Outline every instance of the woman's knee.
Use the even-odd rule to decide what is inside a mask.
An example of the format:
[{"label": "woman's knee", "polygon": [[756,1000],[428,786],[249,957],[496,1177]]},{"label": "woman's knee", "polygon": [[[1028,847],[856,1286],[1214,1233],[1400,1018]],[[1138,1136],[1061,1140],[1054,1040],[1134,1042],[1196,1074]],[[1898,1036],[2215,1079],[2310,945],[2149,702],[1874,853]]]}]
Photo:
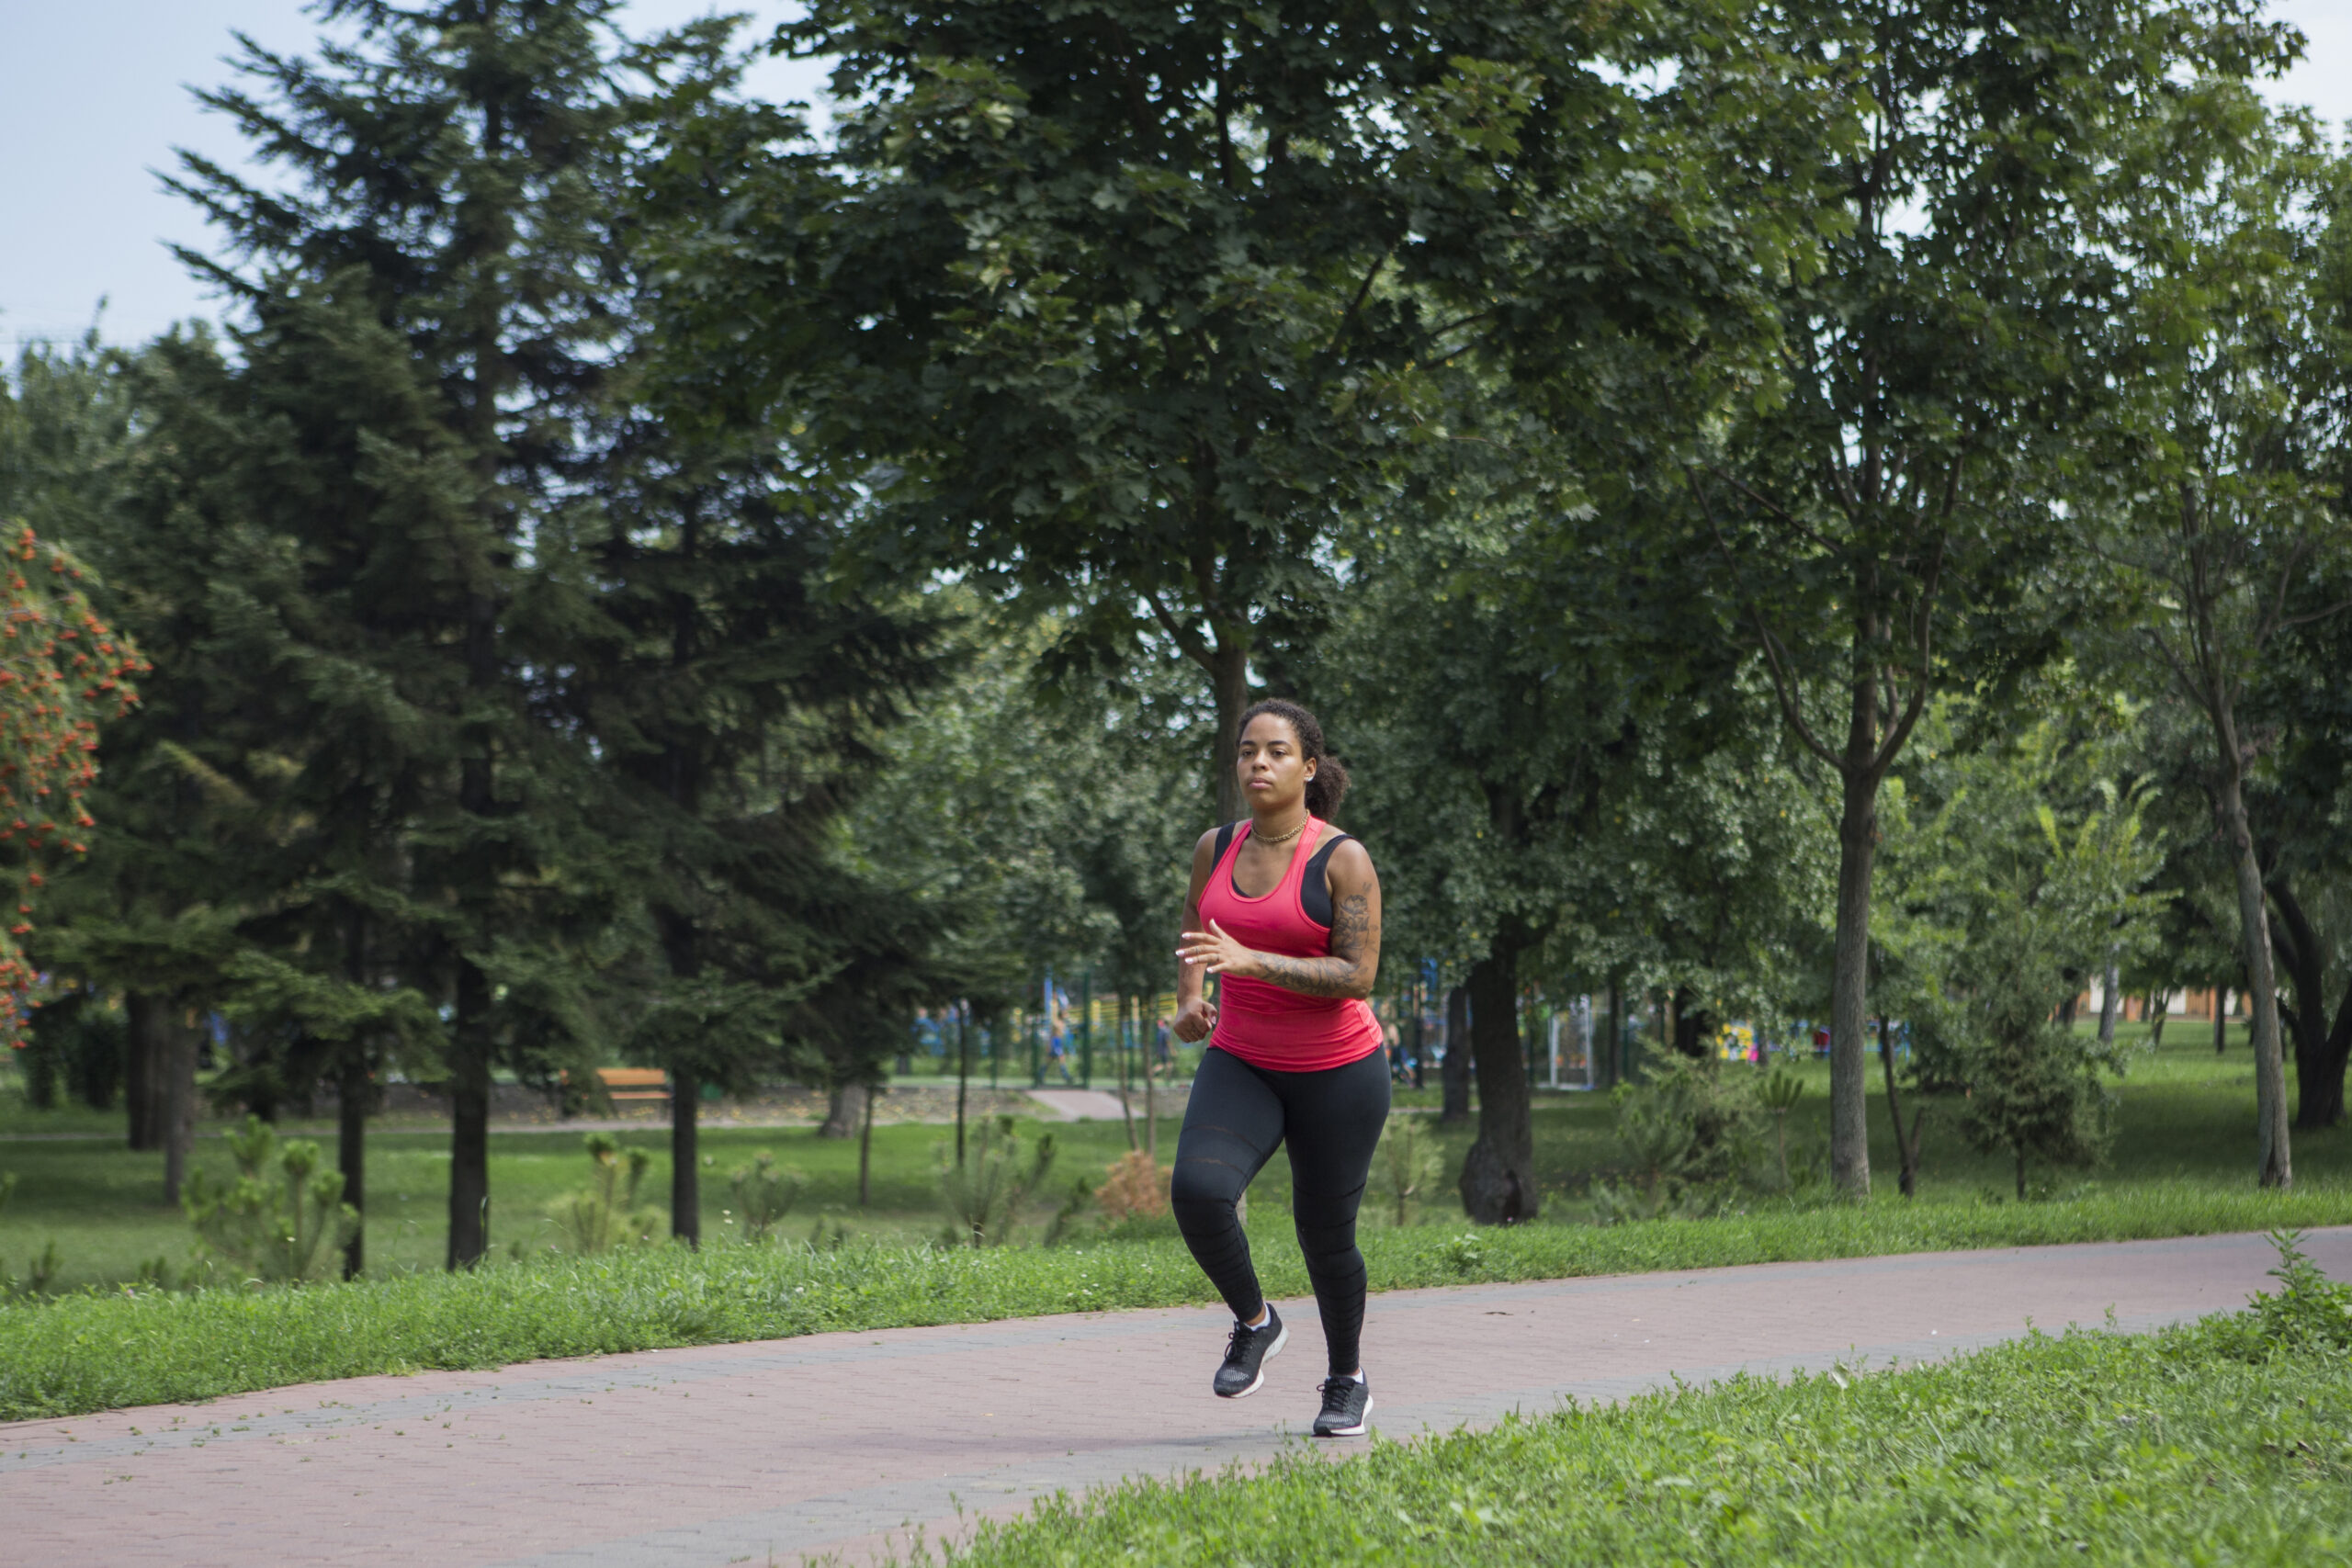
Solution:
[{"label": "woman's knee", "polygon": [[1213,1217],[1219,1209],[1229,1213],[1237,1202],[1244,1185],[1239,1173],[1220,1161],[1179,1158],[1170,1174],[1170,1205],[1182,1223],[1188,1214],[1204,1219]]},{"label": "woman's knee", "polygon": [[1355,1223],[1352,1214],[1342,1220],[1331,1220],[1322,1223],[1295,1222],[1295,1232],[1304,1258],[1310,1270],[1345,1271],[1364,1267],[1357,1243]]}]

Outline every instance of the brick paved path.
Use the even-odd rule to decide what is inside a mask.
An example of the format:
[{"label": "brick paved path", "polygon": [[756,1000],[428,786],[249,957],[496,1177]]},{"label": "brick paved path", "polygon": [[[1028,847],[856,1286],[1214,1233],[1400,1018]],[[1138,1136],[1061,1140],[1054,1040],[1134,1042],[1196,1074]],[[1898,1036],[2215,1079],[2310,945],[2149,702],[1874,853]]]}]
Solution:
[{"label": "brick paved path", "polygon": [[[1205,1392],[1226,1325],[1215,1310],[1148,1311],[870,1333],[312,1385],[184,1405],[0,1427],[0,1561],[14,1565],[282,1565],[345,1562],[594,1568],[715,1568],[837,1550],[854,1562],[914,1524],[953,1531],[956,1511],[1007,1513],[1040,1495],[1135,1474],[1163,1474],[1269,1455],[1311,1421],[1322,1348],[1311,1305],[1288,1303],[1294,1339],[1256,1397],[1227,1404]],[[1374,1297],[1365,1344],[1381,1430],[1394,1437],[1638,1391],[1668,1380],[1928,1358],[2066,1323],[2149,1327],[2243,1304],[2275,1258],[2259,1235],[1903,1257],[1392,1293]],[[2308,1250],[2332,1275],[2352,1277],[2352,1227],[2314,1234]]]}]

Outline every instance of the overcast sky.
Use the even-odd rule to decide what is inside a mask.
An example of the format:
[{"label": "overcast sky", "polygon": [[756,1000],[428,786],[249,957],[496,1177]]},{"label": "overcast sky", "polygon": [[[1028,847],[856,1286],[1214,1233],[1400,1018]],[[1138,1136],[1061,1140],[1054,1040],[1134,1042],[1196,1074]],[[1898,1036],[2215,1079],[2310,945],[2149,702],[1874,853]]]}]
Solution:
[{"label": "overcast sky", "polygon": [[[0,345],[9,352],[24,338],[77,337],[96,318],[110,341],[139,342],[183,317],[211,313],[213,306],[164,246],[166,239],[204,244],[208,235],[187,205],[159,188],[155,171],[172,166],[172,148],[188,147],[233,162],[241,146],[225,123],[194,105],[187,87],[223,83],[232,31],[243,30],[270,49],[304,51],[315,31],[294,0],[0,0]],[[2278,0],[2275,13],[2300,25],[2311,38],[2310,57],[2276,93],[2283,100],[2310,104],[2338,127],[2352,117],[2352,0]],[[721,8],[775,19],[798,6],[775,0],[738,0],[718,8],[707,0],[631,0],[626,25],[643,32]],[[821,87],[821,73],[804,62],[767,65],[753,85],[768,96],[809,99]]]}]

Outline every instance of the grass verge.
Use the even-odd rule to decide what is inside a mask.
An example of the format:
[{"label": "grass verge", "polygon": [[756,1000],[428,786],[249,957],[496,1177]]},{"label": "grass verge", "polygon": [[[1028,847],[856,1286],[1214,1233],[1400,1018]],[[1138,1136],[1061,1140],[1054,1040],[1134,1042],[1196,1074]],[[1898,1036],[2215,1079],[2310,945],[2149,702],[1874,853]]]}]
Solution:
[{"label": "grass verge", "polygon": [[[425,1274],[292,1289],[168,1293],[124,1289],[0,1308],[0,1421],[64,1416],[113,1407],[203,1399],[298,1382],[416,1370],[490,1368],[523,1360],[858,1330],[1205,1302],[1210,1292],[1179,1241],[1164,1238],[1071,1247],[954,1252],[855,1243],[835,1249],[714,1246],[694,1255],[663,1247],[494,1266],[463,1275]],[[2021,1245],[2120,1239],[2352,1223],[2352,1191],[2222,1192],[2199,1182],[2155,1183],[2048,1203],[1927,1206],[1893,1201],[1597,1228],[1556,1224],[1485,1231],[1433,1226],[1365,1230],[1363,1240],[1374,1285],[1387,1289]],[[1256,1251],[1271,1293],[1304,1294],[1307,1281],[1279,1215],[1261,1212]]]},{"label": "grass verge", "polygon": [[1139,1482],[1044,1504],[1016,1521],[986,1524],[951,1560],[966,1568],[1141,1564],[1482,1564],[1497,1562],[1664,1562],[1695,1564],[2304,1562],[2345,1560],[2352,1541],[2352,1363],[2341,1347],[2345,1303],[2335,1288],[2335,1333],[2268,1332],[2275,1313],[2248,1312],[2147,1337],[2070,1330],[1913,1370],[1735,1381],[1371,1450],[1342,1463],[1295,1450],[1261,1470],[1176,1483]]}]

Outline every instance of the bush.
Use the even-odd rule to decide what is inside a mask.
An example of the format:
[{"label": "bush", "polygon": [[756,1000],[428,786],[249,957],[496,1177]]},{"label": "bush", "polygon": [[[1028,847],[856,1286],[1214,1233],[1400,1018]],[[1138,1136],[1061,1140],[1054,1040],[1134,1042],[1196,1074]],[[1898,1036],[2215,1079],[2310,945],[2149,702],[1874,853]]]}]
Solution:
[{"label": "bush", "polygon": [[730,1179],[735,1200],[734,1214],[746,1240],[756,1244],[767,1239],[774,1226],[794,1207],[808,1184],[807,1177],[795,1168],[777,1168],[772,1152],[757,1150],[752,1165],[737,1168]]},{"label": "bush", "polygon": [[956,1165],[941,1147],[941,1189],[949,1219],[942,1240],[950,1247],[988,1247],[1005,1242],[1025,1200],[1046,1179],[1056,1155],[1053,1134],[1042,1132],[1025,1165],[1022,1157],[1022,1141],[1010,1114],[982,1120],[974,1130],[965,1164]]},{"label": "bush", "polygon": [[640,1244],[651,1241],[659,1233],[662,1221],[658,1210],[639,1204],[638,1194],[651,1160],[643,1149],[628,1149],[625,1160],[616,1139],[606,1133],[591,1133],[583,1143],[593,1167],[592,1185],[556,1201],[548,1211],[573,1252],[594,1257],[623,1243]]},{"label": "bush", "polygon": [[1632,1174],[1631,1187],[1600,1181],[1592,1189],[1596,1221],[1604,1224],[1670,1214],[1696,1216],[1717,1212],[1736,1198],[1743,1185],[1753,1185],[1759,1158],[1758,1123],[1761,1113],[1754,1074],[1726,1070],[1720,1060],[1693,1058],[1653,1050],[1645,1058],[1641,1081],[1620,1084],[1613,1093],[1615,1136]]},{"label": "bush", "polygon": [[2352,1285],[2330,1279],[2300,1249],[2301,1232],[2272,1231],[2269,1237],[2279,1255],[2279,1263],[2268,1274],[2281,1282],[2278,1291],[2256,1294],[2242,1320],[2250,1331],[2253,1343],[2262,1348],[2295,1351],[2352,1348]]},{"label": "bush", "polygon": [[229,1134],[229,1143],[240,1174],[233,1182],[220,1183],[199,1168],[190,1172],[182,1202],[207,1254],[232,1264],[245,1278],[271,1283],[307,1280],[322,1257],[330,1258],[356,1232],[360,1216],[342,1200],[345,1183],[341,1172],[322,1168],[321,1146],[310,1140],[279,1141],[273,1128],[250,1114],[242,1130]]},{"label": "bush", "polygon": [[1409,1113],[1391,1111],[1375,1156],[1373,1173],[1394,1224],[1401,1227],[1410,1223],[1413,1213],[1428,1191],[1442,1179],[1442,1162],[1420,1117]]},{"label": "bush", "polygon": [[1136,1148],[1110,1166],[1107,1179],[1093,1193],[1106,1221],[1114,1224],[1130,1219],[1157,1217],[1170,1213],[1169,1179],[1148,1152]]}]

